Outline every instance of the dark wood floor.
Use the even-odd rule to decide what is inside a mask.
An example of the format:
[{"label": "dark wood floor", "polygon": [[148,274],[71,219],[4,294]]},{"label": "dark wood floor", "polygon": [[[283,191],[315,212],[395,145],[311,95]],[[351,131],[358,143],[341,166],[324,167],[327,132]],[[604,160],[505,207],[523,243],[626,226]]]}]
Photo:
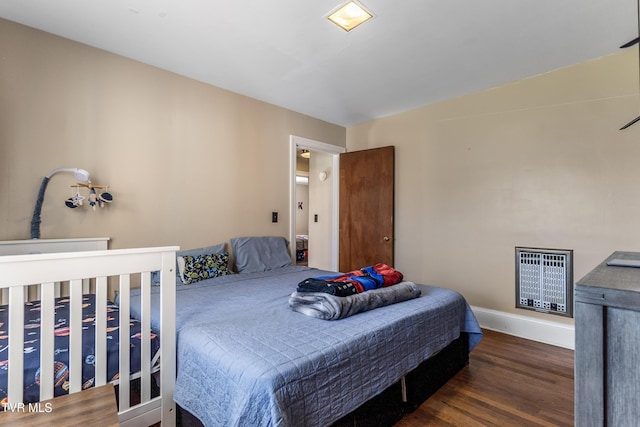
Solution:
[{"label": "dark wood floor", "polygon": [[552,427],[573,426],[574,402],[574,351],[485,330],[483,339],[470,355],[470,363],[415,411],[404,416],[394,427],[455,426],[547,426]]}]

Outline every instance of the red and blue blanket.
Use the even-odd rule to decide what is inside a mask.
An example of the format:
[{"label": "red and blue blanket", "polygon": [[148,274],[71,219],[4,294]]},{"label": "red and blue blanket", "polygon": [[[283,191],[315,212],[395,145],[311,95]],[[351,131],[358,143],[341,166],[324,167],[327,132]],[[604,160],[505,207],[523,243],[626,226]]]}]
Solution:
[{"label": "red and blue blanket", "polygon": [[337,296],[345,296],[352,295],[370,290],[393,285],[401,282],[403,278],[403,274],[397,270],[383,263],[379,263],[372,266],[368,266],[354,271],[333,276],[320,276],[306,279],[298,284],[297,292],[322,292]]}]

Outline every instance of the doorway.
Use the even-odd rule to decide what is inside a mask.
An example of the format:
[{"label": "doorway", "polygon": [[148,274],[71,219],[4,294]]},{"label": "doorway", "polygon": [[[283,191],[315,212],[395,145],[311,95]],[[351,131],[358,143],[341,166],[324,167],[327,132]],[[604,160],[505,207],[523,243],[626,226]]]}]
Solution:
[{"label": "doorway", "polygon": [[[309,266],[327,270],[338,271],[338,229],[339,213],[338,209],[339,179],[339,154],[346,152],[345,148],[297,136],[290,135],[290,235],[289,239],[292,244],[292,256],[296,255],[297,245],[305,246],[308,255],[306,259]],[[307,209],[309,225],[307,242],[298,242],[298,236],[297,217],[304,217],[298,214],[299,207],[297,197],[296,182],[298,167],[298,154],[299,150],[309,150],[311,157],[316,153],[316,159],[309,161],[308,182],[309,197],[308,206],[301,206]]]}]

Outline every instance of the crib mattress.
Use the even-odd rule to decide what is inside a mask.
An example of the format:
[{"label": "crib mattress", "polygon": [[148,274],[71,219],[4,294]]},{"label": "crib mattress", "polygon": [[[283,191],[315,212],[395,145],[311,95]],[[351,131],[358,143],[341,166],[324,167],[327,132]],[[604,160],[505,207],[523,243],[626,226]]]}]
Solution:
[{"label": "crib mattress", "polygon": [[[25,302],[24,343],[24,385],[23,404],[39,401],[40,387],[40,301]],[[55,299],[54,386],[54,396],[68,394],[69,382],[69,330],[68,325],[70,302],[68,296]],[[82,358],[83,362],[82,375],[83,390],[94,386],[95,370],[94,362],[95,354],[95,294],[83,295],[82,320],[83,324],[82,345]],[[118,379],[119,323],[119,307],[108,300],[107,305],[107,381]],[[8,349],[9,310],[7,305],[1,305],[0,310],[0,402],[6,402],[7,394],[8,371],[7,367]],[[133,318],[130,322],[130,349],[131,373],[139,372],[141,364],[141,347],[140,339],[141,323]],[[160,346],[160,338],[155,334],[151,335],[151,354],[155,356]]]}]

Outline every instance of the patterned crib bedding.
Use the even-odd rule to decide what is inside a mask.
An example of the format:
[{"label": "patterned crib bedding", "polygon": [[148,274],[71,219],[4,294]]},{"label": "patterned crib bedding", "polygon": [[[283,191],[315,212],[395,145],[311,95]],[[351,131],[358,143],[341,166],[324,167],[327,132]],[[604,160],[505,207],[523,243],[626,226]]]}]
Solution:
[{"label": "patterned crib bedding", "polygon": [[[23,404],[39,401],[40,385],[40,301],[25,302],[24,343],[24,385]],[[55,308],[54,379],[54,396],[68,394],[69,384],[69,328],[67,324],[69,317],[70,301],[68,297],[61,297],[55,299]],[[82,388],[86,389],[94,386],[95,370],[95,295],[86,293],[83,297],[82,320],[83,325],[82,342]],[[107,300],[107,381],[117,380],[119,376],[119,306]],[[9,308],[6,304],[0,307],[0,404],[7,401],[8,374]],[[138,372],[141,366],[141,325],[138,320],[130,319],[130,346],[131,374]],[[160,338],[152,332],[151,337],[151,353],[154,361],[160,347]]]}]

